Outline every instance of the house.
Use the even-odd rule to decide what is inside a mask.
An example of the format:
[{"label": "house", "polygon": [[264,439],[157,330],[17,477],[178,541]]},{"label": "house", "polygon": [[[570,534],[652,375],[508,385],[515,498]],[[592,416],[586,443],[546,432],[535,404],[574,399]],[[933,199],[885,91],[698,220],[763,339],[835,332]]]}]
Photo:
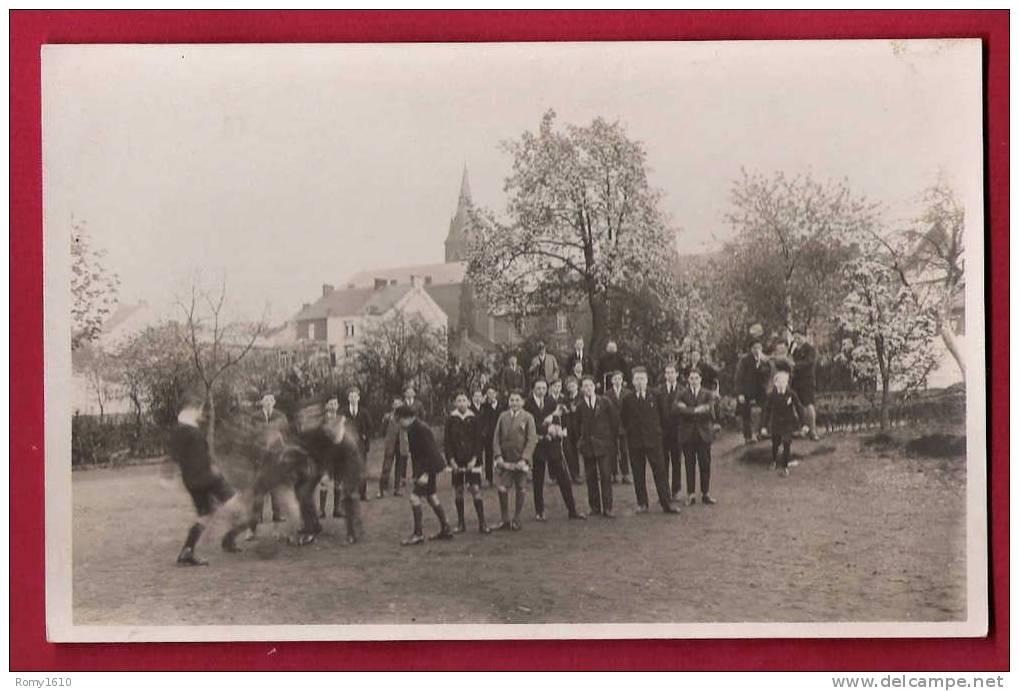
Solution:
[{"label": "house", "polygon": [[381,278],[369,286],[357,286],[338,289],[329,284],[323,284],[321,297],[315,303],[306,303],[292,320],[296,347],[319,346],[329,354],[330,364],[335,367],[354,354],[358,345],[373,325],[392,316],[396,312],[419,315],[428,323],[436,328],[448,331],[448,318],[442,307],[426,292],[423,277],[415,276],[405,283],[394,282]]}]

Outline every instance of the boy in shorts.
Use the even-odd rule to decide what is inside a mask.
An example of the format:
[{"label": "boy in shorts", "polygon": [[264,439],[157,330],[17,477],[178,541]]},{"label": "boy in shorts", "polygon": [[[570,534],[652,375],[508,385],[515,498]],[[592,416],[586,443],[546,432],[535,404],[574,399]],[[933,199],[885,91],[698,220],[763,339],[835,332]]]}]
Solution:
[{"label": "boy in shorts", "polygon": [[483,535],[491,532],[485,521],[484,506],[481,490],[482,471],[481,458],[483,443],[482,435],[483,431],[479,417],[472,410],[465,393],[459,392],[455,398],[455,408],[446,419],[444,431],[444,442],[446,458],[451,467],[458,523],[454,531],[458,533],[466,531],[464,491],[466,485],[471,495],[478,520],[479,530]]},{"label": "boy in shorts", "polygon": [[[193,501],[198,517],[188,531],[185,543],[176,559],[179,565],[196,566],[207,565],[207,561],[196,556],[195,549],[199,538],[206,528],[206,522],[220,506],[231,502],[240,505],[239,497],[220,472],[213,464],[205,433],[201,424],[205,414],[200,404],[189,404],[179,413],[177,426],[171,431],[168,442],[169,456],[180,468],[183,482]],[[222,539],[222,548],[229,552],[239,551],[235,544],[235,538],[247,528],[247,513],[239,509],[236,513],[238,519]]]},{"label": "boy in shorts", "polygon": [[[538,440],[535,422],[531,414],[524,410],[523,392],[514,389],[509,395],[509,409],[500,415],[493,434],[493,452],[497,477],[501,516],[501,522],[496,529],[503,530],[521,530],[520,518],[526,498],[526,486],[534,453]],[[509,519],[509,499],[508,494],[511,487],[515,490],[514,519]]]},{"label": "boy in shorts", "polygon": [[417,413],[413,407],[405,404],[395,411],[399,423],[406,433],[411,460],[412,473],[414,482],[409,496],[413,517],[413,534],[401,542],[404,547],[424,543],[422,498],[430,505],[440,523],[441,530],[430,539],[452,540],[454,536],[436,492],[436,475],[445,469],[445,464],[439,451],[434,435],[429,427],[417,417]]}]

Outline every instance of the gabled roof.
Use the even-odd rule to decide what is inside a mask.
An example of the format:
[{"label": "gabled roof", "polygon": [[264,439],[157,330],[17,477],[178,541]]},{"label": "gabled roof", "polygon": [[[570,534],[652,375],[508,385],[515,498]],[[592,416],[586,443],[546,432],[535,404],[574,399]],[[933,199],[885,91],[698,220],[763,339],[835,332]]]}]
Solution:
[{"label": "gabled roof", "polygon": [[369,314],[383,314],[391,308],[413,288],[409,283],[401,285],[391,285],[380,288],[348,288],[334,290],[302,310],[294,318],[295,322],[333,317],[353,316]]},{"label": "gabled roof", "polygon": [[449,331],[454,331],[460,328],[460,322],[461,298],[463,287],[459,282],[439,285],[434,284],[424,286],[425,291],[439,306],[447,315]]},{"label": "gabled roof", "polygon": [[399,284],[404,283],[409,284],[412,276],[418,276],[424,279],[431,277],[431,285],[459,284],[463,282],[466,271],[466,262],[450,262],[419,265],[361,271],[350,277],[344,285],[352,285],[356,288],[365,287],[373,287],[375,279],[395,280]]}]

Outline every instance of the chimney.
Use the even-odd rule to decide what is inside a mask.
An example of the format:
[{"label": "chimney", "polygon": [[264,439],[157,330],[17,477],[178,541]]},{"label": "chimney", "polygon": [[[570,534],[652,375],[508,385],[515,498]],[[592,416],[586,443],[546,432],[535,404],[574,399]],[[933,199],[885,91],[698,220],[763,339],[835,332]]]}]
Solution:
[{"label": "chimney", "polygon": [[413,288],[419,288],[423,287],[423,277],[416,275],[410,275],[410,281]]},{"label": "chimney", "polygon": [[384,288],[388,285],[388,280],[384,278],[374,278],[374,289],[377,290]]},{"label": "chimney", "polygon": [[322,284],[322,296],[324,297],[328,295],[334,291],[335,287],[331,284]]},{"label": "chimney", "polygon": [[302,310],[305,310],[310,308],[311,304],[307,302],[306,302],[302,304]]}]

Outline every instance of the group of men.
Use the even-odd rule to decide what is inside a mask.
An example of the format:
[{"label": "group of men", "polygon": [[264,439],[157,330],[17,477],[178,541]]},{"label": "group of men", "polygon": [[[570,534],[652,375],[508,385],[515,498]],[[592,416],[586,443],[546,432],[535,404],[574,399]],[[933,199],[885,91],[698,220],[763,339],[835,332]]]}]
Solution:
[{"label": "group of men", "polygon": [[[570,520],[587,519],[574,498],[573,486],[586,483],[588,514],[614,518],[613,485],[633,483],[638,514],[651,511],[646,477],[650,468],[656,499],[664,514],[678,515],[680,504],[716,504],[710,492],[712,442],[717,431],[718,373],[694,348],[682,364],[668,363],[658,389],[651,389],[646,367],[629,368],[611,340],[596,366],[579,338],[563,369],[542,343],[525,373],[512,354],[501,373],[473,391],[458,391],[444,426],[441,446],[424,418],[424,407],[409,385],[381,421],[384,447],[377,497],[382,498],[391,486],[396,497],[405,491],[407,469],[411,471],[410,501],[414,528],[404,546],[423,543],[423,504],[429,504],[441,526],[433,538],[447,540],[466,530],[466,494],[470,494],[481,534],[490,534],[481,490],[483,482],[497,486],[500,520],[494,529],[518,531],[530,486],[536,522],[546,520],[545,478],[558,487]],[[247,520],[231,526],[222,546],[232,552],[236,536],[247,527],[253,536],[262,517],[264,495],[271,494],[273,521],[283,521],[275,489],[313,477],[319,489],[317,511],[308,516],[308,496],[300,497],[303,537],[310,540],[321,527],[316,519],[325,516],[330,477],[333,489],[333,516],[348,518],[348,540],[356,540],[359,519],[356,498],[368,500],[364,464],[375,428],[360,401],[360,389],[351,387],[342,408],[335,397],[324,403],[322,419],[310,425],[298,420],[298,449],[303,448],[309,468],[287,479],[263,469],[286,466],[288,422],[269,393],[252,419],[257,433],[256,479]],[[788,474],[790,436],[801,427],[816,436],[813,391],[815,353],[801,333],[787,330],[768,358],[757,340],[737,367],[736,382],[745,440],[751,444],[771,428],[773,465],[782,449],[782,474]],[[212,466],[208,448],[200,446],[193,422],[182,421],[171,453],[182,466],[200,468],[200,472],[183,475],[201,519],[219,504],[231,502],[233,493]],[[455,528],[447,518],[437,494],[437,475],[451,470],[456,516]],[[178,562],[198,563],[193,550],[202,529],[193,527]],[[755,431],[751,421],[751,409],[756,403],[763,411]],[[349,450],[330,461],[330,446],[342,444]]]}]

